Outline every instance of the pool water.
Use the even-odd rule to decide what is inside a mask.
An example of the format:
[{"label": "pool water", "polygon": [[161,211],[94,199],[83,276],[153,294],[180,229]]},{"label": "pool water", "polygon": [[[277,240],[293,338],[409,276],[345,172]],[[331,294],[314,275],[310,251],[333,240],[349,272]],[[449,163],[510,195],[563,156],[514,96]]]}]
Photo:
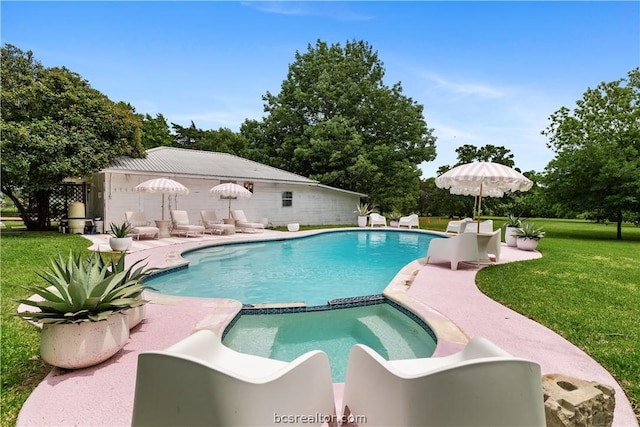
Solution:
[{"label": "pool water", "polygon": [[301,238],[252,243],[240,243],[199,249],[182,255],[189,261],[189,267],[149,278],[145,283],[165,294],[186,296],[235,299],[245,304],[303,302],[308,306],[323,305],[331,299],[380,294],[402,268],[412,261],[424,257],[431,239],[440,237],[431,234],[409,231],[358,230],[329,232]]},{"label": "pool water", "polygon": [[224,337],[223,344],[237,351],[284,361],[291,361],[308,351],[321,350],[328,354],[332,373],[333,382],[344,382],[349,354],[352,346],[359,343],[368,345],[387,360],[407,359],[431,356],[435,350],[436,342],[422,326],[389,304],[384,303],[373,305],[351,308],[284,314],[275,314],[241,315]]}]

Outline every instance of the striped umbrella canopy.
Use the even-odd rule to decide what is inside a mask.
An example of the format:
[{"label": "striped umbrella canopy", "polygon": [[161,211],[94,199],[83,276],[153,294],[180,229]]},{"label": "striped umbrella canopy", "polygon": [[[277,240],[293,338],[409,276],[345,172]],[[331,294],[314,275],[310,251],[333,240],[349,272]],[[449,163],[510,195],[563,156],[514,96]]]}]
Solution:
[{"label": "striped umbrella canopy", "polygon": [[166,178],[157,178],[142,182],[135,188],[137,192],[152,193],[162,193],[162,221],[165,217],[164,210],[165,202],[165,194],[174,195],[189,195],[189,189],[180,183],[176,181]]},{"label": "striped umbrella canopy", "polygon": [[228,182],[230,183],[223,183],[215,186],[210,189],[208,193],[215,195],[228,198],[229,203],[228,207],[229,213],[229,218],[231,218],[231,200],[234,198],[251,198],[252,193],[244,187],[238,184]]},{"label": "striped umbrella canopy", "polygon": [[501,164],[490,162],[475,162],[458,166],[437,177],[435,181],[437,187],[445,189],[449,189],[451,194],[466,195],[470,195],[478,197],[478,230],[480,219],[482,197],[502,197],[506,192],[527,191],[532,187],[533,182],[517,171],[507,166]]}]

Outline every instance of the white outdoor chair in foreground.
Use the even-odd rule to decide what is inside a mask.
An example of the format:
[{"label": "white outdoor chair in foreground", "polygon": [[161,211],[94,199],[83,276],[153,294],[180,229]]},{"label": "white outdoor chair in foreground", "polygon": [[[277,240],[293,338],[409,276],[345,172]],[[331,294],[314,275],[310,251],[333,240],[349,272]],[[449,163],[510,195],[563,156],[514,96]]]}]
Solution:
[{"label": "white outdoor chair in foreground", "polygon": [[233,210],[231,214],[235,221],[235,226],[242,231],[247,232],[258,232],[264,230],[264,224],[255,222],[249,222],[244,213],[243,210]]},{"label": "white outdoor chair in foreground", "polygon": [[209,330],[201,330],[163,351],[142,352],[138,357],[138,362],[132,422],[132,426],[239,426],[322,425],[322,420],[311,422],[299,420],[295,422],[288,417],[318,415],[323,418],[335,416],[335,405],[331,374],[327,354],[318,350],[308,352],[291,362],[284,362],[236,352],[223,345],[217,335]]},{"label": "white outdoor chair in foreground", "polygon": [[426,262],[428,265],[430,258],[438,258],[447,260],[451,262],[451,270],[457,270],[458,264],[460,262],[466,261],[478,263],[480,257],[478,249],[478,244],[477,235],[470,233],[463,233],[447,238],[434,238],[430,241],[426,257]]},{"label": "white outdoor chair in foreground", "polygon": [[414,226],[415,226],[420,229],[419,224],[419,216],[416,214],[410,214],[412,215],[402,217],[400,218],[398,223],[398,227],[406,226],[410,229]]},{"label": "white outdoor chair in foreground", "polygon": [[149,236],[158,240],[160,231],[159,228],[151,225],[150,221],[147,220],[144,212],[136,211],[125,211],[125,219],[127,223],[131,229],[131,233],[138,241],[141,236]]},{"label": "white outdoor chair in foreground", "polygon": [[372,228],[376,225],[387,226],[387,218],[377,213],[371,213],[369,216],[369,224]]},{"label": "white outdoor chair in foreground", "polygon": [[345,415],[366,416],[366,426],[529,426],[546,426],[540,366],[535,362],[514,357],[484,338],[476,337],[471,340],[461,352],[446,357],[411,359],[387,361],[369,347],[359,344],[352,348],[348,362],[343,401]]},{"label": "white outdoor chair in foreground", "polygon": [[203,235],[205,231],[205,227],[200,225],[194,225],[190,224],[189,218],[187,212],[183,210],[171,210],[170,213],[172,221],[172,234],[180,235],[184,235],[185,237]]}]

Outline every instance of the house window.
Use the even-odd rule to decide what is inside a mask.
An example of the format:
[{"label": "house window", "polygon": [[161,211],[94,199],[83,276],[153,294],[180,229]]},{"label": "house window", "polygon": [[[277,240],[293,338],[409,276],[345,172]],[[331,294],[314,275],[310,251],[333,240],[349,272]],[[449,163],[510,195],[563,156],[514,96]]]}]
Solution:
[{"label": "house window", "polygon": [[244,188],[251,192],[252,194],[254,191],[254,186],[253,182],[244,182],[243,184]]},{"label": "house window", "polygon": [[291,207],[292,205],[292,192],[283,192],[282,195],[282,206],[285,207]]}]

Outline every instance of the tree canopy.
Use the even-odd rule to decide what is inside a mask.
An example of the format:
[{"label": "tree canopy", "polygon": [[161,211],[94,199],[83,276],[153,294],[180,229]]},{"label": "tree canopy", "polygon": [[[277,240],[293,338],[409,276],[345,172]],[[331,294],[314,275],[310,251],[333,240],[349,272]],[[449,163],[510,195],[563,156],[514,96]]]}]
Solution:
[{"label": "tree canopy", "polygon": [[594,218],[614,221],[618,225],[617,238],[622,239],[622,221],[627,220],[638,222],[640,211],[640,68],[628,72],[628,77],[610,82],[603,82],[593,89],[589,88],[577,102],[573,112],[564,106],[550,116],[551,124],[541,133],[549,138],[548,146],[557,154],[546,168],[546,195],[556,202],[575,210],[590,213]]},{"label": "tree canopy", "polygon": [[262,121],[248,120],[240,128],[249,145],[247,154],[255,160],[318,180],[324,184],[369,194],[371,201],[385,211],[395,208],[402,210],[414,208],[419,192],[420,171],[418,164],[435,159],[435,137],[427,126],[423,114],[423,107],[402,93],[402,87],[399,82],[390,87],[383,83],[384,72],[383,65],[378,56],[366,42],[358,41],[347,42],[345,46],[317,41],[315,47],[310,45],[305,53],[296,52],[294,62],[290,65],[287,77],[282,83],[280,93],[275,95],[268,92],[263,97],[266,116]]},{"label": "tree canopy", "polygon": [[[93,88],[77,74],[63,67],[46,68],[34,59],[32,52],[24,52],[12,45],[4,45],[1,52],[2,81],[0,127],[2,134],[1,189],[15,204],[29,229],[44,228],[48,219],[48,196],[51,189],[62,182],[65,178],[89,175],[107,166],[112,159],[124,155],[138,157],[144,154],[140,141],[141,121],[129,104],[115,103]],[[30,198],[37,200],[38,211],[37,220],[33,220],[28,214],[25,201]]]}]

